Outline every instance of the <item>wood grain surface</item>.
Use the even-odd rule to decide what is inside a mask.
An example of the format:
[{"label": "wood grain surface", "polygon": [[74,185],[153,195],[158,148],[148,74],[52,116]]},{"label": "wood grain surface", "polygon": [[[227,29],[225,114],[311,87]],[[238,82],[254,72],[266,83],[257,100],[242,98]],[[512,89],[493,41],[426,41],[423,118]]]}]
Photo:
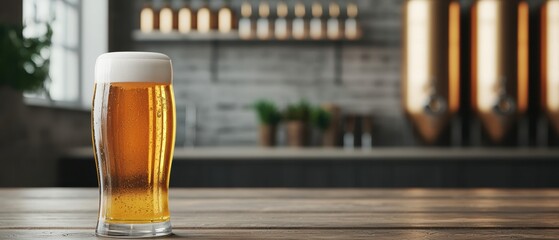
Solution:
[{"label": "wood grain surface", "polygon": [[[559,239],[559,190],[550,189],[534,190],[471,189],[467,190],[442,189],[438,190],[413,189],[264,189],[172,189],[170,202],[174,235],[166,238],[176,239],[395,239]],[[0,239],[95,239],[94,231],[97,215],[98,189],[42,188],[38,189],[0,189]]]}]

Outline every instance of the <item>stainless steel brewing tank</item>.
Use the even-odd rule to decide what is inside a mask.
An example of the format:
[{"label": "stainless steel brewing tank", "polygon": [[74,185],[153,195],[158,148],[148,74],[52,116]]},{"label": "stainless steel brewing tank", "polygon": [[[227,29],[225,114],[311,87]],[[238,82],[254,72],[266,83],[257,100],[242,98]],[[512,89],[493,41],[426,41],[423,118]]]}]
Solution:
[{"label": "stainless steel brewing tank", "polygon": [[449,120],[459,109],[460,55],[460,6],[457,0],[406,0],[403,8],[403,43],[402,86],[402,101],[404,110],[423,139],[426,143],[434,143],[448,124]]},{"label": "stainless steel brewing tank", "polygon": [[471,85],[471,97],[473,109],[480,119],[482,124],[493,142],[500,142],[517,119],[526,112],[528,104],[528,25],[529,12],[528,5],[524,0],[476,0],[472,8],[471,18],[472,22],[471,37],[472,48],[471,53],[472,66]]}]

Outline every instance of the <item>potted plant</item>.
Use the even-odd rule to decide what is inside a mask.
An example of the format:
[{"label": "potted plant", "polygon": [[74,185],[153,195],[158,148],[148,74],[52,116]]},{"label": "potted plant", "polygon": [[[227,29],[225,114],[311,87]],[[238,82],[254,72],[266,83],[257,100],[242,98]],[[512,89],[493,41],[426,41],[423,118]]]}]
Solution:
[{"label": "potted plant", "polygon": [[329,117],[329,123],[327,127],[322,131],[322,142],[323,146],[332,147],[337,147],[340,143],[340,135],[341,115],[341,111],[340,107],[334,104],[330,103],[325,103],[327,104],[322,104],[321,109],[328,113]]},{"label": "potted plant", "polygon": [[24,116],[23,91],[31,91],[40,89],[44,89],[44,85],[49,73],[49,64],[48,51],[46,51],[51,45],[52,30],[49,24],[46,25],[46,34],[35,38],[27,38],[23,36],[23,26],[0,25],[0,145],[5,141],[13,141],[15,136],[25,136]]},{"label": "potted plant", "polygon": [[307,146],[309,142],[309,136],[308,125],[310,116],[311,108],[309,104],[305,101],[302,101],[296,104],[292,104],[287,106],[284,112],[284,118],[287,122],[287,141],[288,145],[294,147],[298,147]]},{"label": "potted plant", "polygon": [[326,142],[324,138],[326,135],[324,135],[324,134],[330,126],[331,122],[331,114],[327,111],[321,107],[317,107],[312,109],[310,117],[311,124],[317,129],[318,129],[323,139],[322,141],[324,145],[325,141]]},{"label": "potted plant", "polygon": [[253,106],[257,114],[258,119],[260,124],[259,131],[259,137],[260,145],[269,147],[275,145],[277,126],[281,119],[281,115],[278,109],[274,103],[266,100],[259,100]]}]

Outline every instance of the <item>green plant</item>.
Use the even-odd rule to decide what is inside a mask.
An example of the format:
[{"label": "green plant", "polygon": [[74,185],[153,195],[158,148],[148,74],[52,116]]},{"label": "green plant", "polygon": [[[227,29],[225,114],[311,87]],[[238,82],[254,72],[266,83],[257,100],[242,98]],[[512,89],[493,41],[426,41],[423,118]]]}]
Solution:
[{"label": "green plant", "polygon": [[284,112],[284,118],[288,121],[302,121],[306,122],[309,121],[311,109],[310,105],[305,101],[303,100],[296,104],[291,104],[287,106]]},{"label": "green plant", "polygon": [[275,104],[273,102],[265,100],[258,100],[253,106],[257,114],[259,121],[261,124],[270,125],[275,125],[279,123],[281,119],[281,115]]},{"label": "green plant", "polygon": [[48,51],[51,45],[52,29],[48,23],[46,26],[47,30],[45,34],[41,36],[33,38],[27,38],[23,36],[23,26],[0,25],[0,86],[8,86],[18,91],[36,90],[44,87],[44,81],[48,78],[50,61],[49,62]]},{"label": "green plant", "polygon": [[311,121],[312,125],[323,131],[327,129],[329,127],[331,119],[331,114],[327,111],[320,107],[319,107],[312,109],[311,116]]}]

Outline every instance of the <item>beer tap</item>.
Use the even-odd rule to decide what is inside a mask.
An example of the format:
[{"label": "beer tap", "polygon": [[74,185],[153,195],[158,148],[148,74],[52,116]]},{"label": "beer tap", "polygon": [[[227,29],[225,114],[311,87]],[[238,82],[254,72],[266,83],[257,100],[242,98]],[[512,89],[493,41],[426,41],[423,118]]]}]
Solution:
[{"label": "beer tap", "polygon": [[424,111],[428,114],[432,116],[438,116],[447,112],[447,103],[444,97],[440,96],[437,92],[436,87],[436,80],[435,78],[431,78],[426,86],[426,91],[430,92],[429,93],[428,96],[429,96],[424,106]]},{"label": "beer tap", "polygon": [[500,80],[495,84],[494,89],[497,93],[498,96],[496,101],[493,107],[493,111],[500,115],[509,115],[515,112],[516,106],[514,99],[509,96],[506,89],[507,83],[507,79],[505,76],[501,76]]}]

